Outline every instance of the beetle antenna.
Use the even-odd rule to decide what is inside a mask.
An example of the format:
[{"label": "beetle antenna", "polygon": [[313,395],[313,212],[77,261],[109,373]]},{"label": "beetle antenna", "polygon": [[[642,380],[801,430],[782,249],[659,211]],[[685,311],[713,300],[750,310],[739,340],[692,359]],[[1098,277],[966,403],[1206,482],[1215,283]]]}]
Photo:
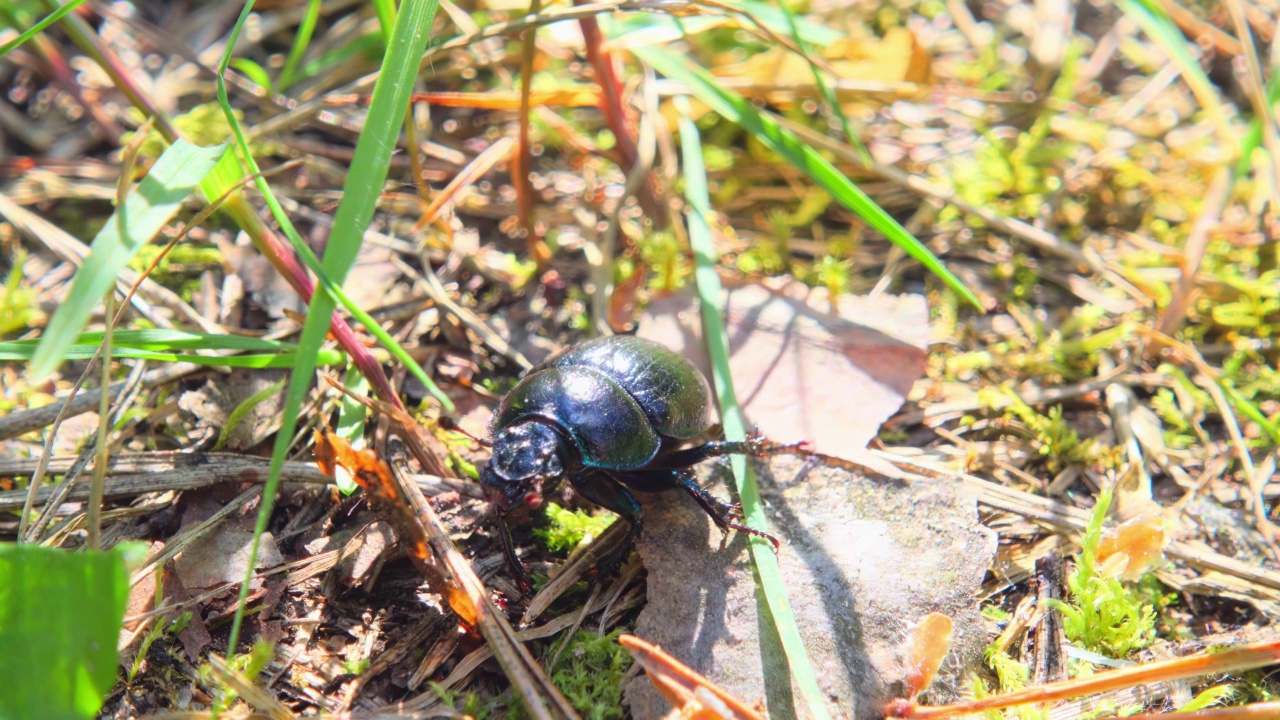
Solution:
[{"label": "beetle antenna", "polygon": [[490,441],[479,438],[461,427],[451,416],[443,415],[437,421],[439,426],[443,429],[459,433],[467,437],[478,444],[483,447],[493,447]]}]

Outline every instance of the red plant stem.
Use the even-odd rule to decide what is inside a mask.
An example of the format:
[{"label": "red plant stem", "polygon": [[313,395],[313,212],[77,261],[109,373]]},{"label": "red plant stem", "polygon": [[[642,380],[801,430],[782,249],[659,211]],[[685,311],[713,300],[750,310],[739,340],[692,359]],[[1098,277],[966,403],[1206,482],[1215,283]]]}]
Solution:
[{"label": "red plant stem", "polygon": [[[603,49],[603,37],[596,18],[592,15],[579,20],[586,48],[587,59],[594,68],[597,80],[602,90],[601,107],[606,123],[615,136],[617,149],[628,170],[635,164],[638,155],[635,143],[628,128],[621,99],[621,84],[616,72],[611,54]],[[585,5],[588,0],[575,0],[575,5]]]},{"label": "red plant stem", "polygon": [[[246,232],[255,246],[290,284],[306,302],[310,303],[315,290],[315,284],[307,271],[295,256],[291,248],[261,220],[242,193],[237,192],[224,201],[223,208]],[[404,410],[403,405],[390,383],[380,363],[360,340],[345,319],[335,312],[332,319],[330,330],[335,341],[347,353],[358,370],[368,379],[379,398]]]},{"label": "red plant stem", "polygon": [[[607,125],[615,136],[616,148],[626,172],[630,173],[637,163],[638,151],[626,119],[621,96],[621,83],[617,75],[612,55],[603,49],[603,36],[595,16],[579,18],[580,27],[585,43],[587,58],[594,69],[597,81],[602,90],[600,107]],[[649,176],[636,193],[637,199],[646,214],[658,228],[666,227],[668,216],[658,199],[657,187]],[[575,6],[586,5],[590,0],[574,0]]]}]

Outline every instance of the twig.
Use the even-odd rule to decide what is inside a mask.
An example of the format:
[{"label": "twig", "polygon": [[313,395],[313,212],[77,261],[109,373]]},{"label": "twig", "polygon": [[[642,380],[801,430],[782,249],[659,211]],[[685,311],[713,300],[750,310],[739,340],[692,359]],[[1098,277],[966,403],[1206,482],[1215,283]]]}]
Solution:
[{"label": "twig", "polygon": [[[51,491],[50,497],[35,522],[30,524],[27,530],[26,540],[32,541],[38,538],[52,518],[54,509],[71,489],[82,471],[96,451],[96,442],[84,448],[64,477]],[[112,427],[119,422],[125,410],[137,395],[144,364],[137,364],[124,384],[124,391],[119,395],[105,421]],[[39,488],[41,484],[33,478],[31,487]],[[30,486],[27,492],[31,492]]]},{"label": "twig", "polygon": [[[87,512],[88,538],[88,549],[93,550],[101,550],[101,516],[106,467],[110,458],[109,437],[112,426],[110,414],[110,403],[106,393],[102,393],[100,403],[95,466],[91,481]],[[114,323],[113,313],[115,288],[111,287],[106,293],[104,314],[106,322],[104,336],[100,347],[101,355],[102,379],[101,386],[106,387],[110,384]]]},{"label": "twig", "polygon": [[1234,183],[1234,175],[1230,166],[1222,166],[1215,175],[1199,215],[1194,223],[1183,248],[1181,264],[1181,276],[1169,302],[1160,318],[1157,328],[1163,335],[1172,335],[1183,322],[1192,292],[1196,284],[1196,276],[1208,245],[1210,230],[1218,224]]}]

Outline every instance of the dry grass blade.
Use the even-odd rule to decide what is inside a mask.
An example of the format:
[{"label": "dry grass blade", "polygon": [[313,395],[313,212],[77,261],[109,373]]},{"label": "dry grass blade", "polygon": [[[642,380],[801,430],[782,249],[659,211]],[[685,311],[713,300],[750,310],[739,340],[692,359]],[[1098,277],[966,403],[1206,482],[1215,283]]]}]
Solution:
[{"label": "dry grass blade", "polygon": [[540,616],[593,566],[620,542],[627,531],[624,523],[613,523],[583,551],[575,554],[559,571],[529,602],[520,622],[526,625]]},{"label": "dry grass blade", "polygon": [[503,137],[491,145],[479,155],[443,189],[437,194],[423,212],[423,216],[415,225],[416,230],[436,222],[444,208],[453,202],[458,192],[464,188],[473,184],[490,171],[496,164],[510,158],[517,142],[511,137]]},{"label": "dry grass blade", "polygon": [[495,606],[486,589],[466,559],[455,547],[446,529],[417,486],[406,481],[402,474],[396,473],[401,487],[424,526],[433,550],[442,561],[453,581],[469,599],[477,615],[477,625],[491,650],[519,695],[527,712],[537,720],[576,719],[578,714],[549,679],[519,639],[503,613]]},{"label": "dry grass blade", "polygon": [[1159,320],[1158,331],[1166,335],[1172,335],[1183,322],[1197,281],[1196,277],[1210,239],[1210,232],[1219,222],[1234,183],[1234,177],[1230,168],[1223,167],[1216,174],[1207,194],[1205,203],[1184,245],[1181,274],[1172,296]]}]

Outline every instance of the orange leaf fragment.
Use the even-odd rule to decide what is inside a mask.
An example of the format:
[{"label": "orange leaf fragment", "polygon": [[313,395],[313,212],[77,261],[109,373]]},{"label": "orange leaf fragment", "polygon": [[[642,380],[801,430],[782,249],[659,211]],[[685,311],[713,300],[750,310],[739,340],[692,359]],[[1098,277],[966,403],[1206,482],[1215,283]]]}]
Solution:
[{"label": "orange leaf fragment", "polygon": [[397,536],[406,553],[424,576],[431,590],[443,597],[457,615],[471,628],[477,627],[478,618],[476,608],[461,587],[449,581],[432,549],[427,532],[419,518],[413,512],[389,466],[371,449],[355,449],[343,438],[328,430],[317,429],[314,436],[317,465],[324,472],[332,476],[335,470],[340,468],[350,473],[355,483],[362,488],[380,515],[395,528]]},{"label": "orange leaf fragment", "polygon": [[950,648],[953,630],[953,620],[943,613],[934,612],[927,615],[915,629],[905,650],[905,658],[906,674],[905,681],[908,697],[912,700],[930,685]]},{"label": "orange leaf fragment", "polygon": [[1162,553],[1170,540],[1163,518],[1158,515],[1146,515],[1125,522],[1104,532],[1096,551],[1096,559],[1099,565],[1111,569],[1109,573],[1127,579],[1136,579],[1164,558]]}]

